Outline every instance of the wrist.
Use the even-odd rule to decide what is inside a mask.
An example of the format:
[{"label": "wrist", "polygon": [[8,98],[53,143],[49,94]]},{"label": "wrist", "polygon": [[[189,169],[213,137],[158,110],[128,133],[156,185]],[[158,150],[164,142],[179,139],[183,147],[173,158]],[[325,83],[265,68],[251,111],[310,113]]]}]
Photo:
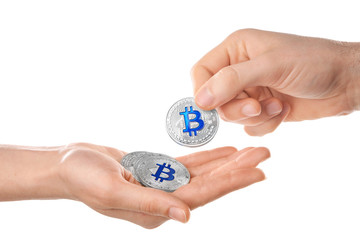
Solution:
[{"label": "wrist", "polygon": [[32,147],[12,146],[0,146],[0,201],[28,200],[33,199],[52,199],[67,198],[67,194],[60,177],[59,176],[59,170],[62,157],[65,153],[62,151],[62,147],[46,148],[40,147],[36,148]]},{"label": "wrist", "polygon": [[37,152],[38,158],[44,162],[39,166],[38,171],[29,186],[33,193],[39,193],[33,195],[34,199],[68,199],[70,198],[65,185],[60,175],[61,166],[61,162],[64,156],[68,152],[64,150],[64,147],[57,147],[49,151],[43,149]]}]

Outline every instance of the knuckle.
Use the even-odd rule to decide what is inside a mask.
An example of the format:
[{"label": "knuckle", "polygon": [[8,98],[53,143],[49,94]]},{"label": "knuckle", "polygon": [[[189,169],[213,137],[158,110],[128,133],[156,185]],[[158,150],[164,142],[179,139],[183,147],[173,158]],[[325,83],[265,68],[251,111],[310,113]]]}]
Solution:
[{"label": "knuckle", "polygon": [[229,35],[228,39],[231,40],[242,38],[247,35],[253,34],[259,30],[252,28],[243,28],[245,29],[240,29],[235,31]]},{"label": "knuckle", "polygon": [[221,115],[220,118],[225,121],[227,122],[231,122],[225,115]]},{"label": "knuckle", "polygon": [[228,77],[227,80],[229,85],[231,86],[235,86],[237,85],[239,80],[239,76],[238,72],[234,67],[234,66],[230,65],[232,66],[228,66],[226,69]]},{"label": "knuckle", "polygon": [[141,212],[150,213],[157,213],[159,210],[158,205],[158,201],[154,199],[144,198],[140,201],[140,205],[139,208]]},{"label": "knuckle", "polygon": [[224,110],[222,113],[221,117],[223,120],[228,122],[235,121],[237,120],[232,111],[230,110]]},{"label": "knuckle", "polygon": [[219,115],[222,120],[227,121],[231,121],[227,118],[228,114],[228,110],[223,107],[219,107],[217,110]]},{"label": "knuckle", "polygon": [[236,86],[238,82],[239,78],[238,72],[236,70],[232,65],[225,67],[220,70],[219,71],[215,76],[217,77],[215,78],[221,79],[224,83],[222,84],[226,84],[229,87]]}]

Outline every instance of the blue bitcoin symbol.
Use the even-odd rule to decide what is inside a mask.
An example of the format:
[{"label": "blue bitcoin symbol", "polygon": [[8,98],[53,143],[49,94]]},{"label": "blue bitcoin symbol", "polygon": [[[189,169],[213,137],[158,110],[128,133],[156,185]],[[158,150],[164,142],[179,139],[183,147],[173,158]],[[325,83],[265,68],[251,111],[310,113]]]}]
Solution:
[{"label": "blue bitcoin symbol", "polygon": [[[169,163],[166,167],[166,163],[161,164],[157,164],[159,167],[156,173],[151,175],[155,177],[155,181],[157,181],[159,178],[161,183],[164,180],[170,181],[174,179],[173,173],[174,175],[175,171],[172,167],[171,169],[171,165]],[[168,176],[167,178],[161,177],[161,175],[162,173],[167,175]],[[164,172],[164,168],[166,168],[170,171],[167,172]]]},{"label": "blue bitcoin symbol", "polygon": [[[204,121],[199,117],[201,117],[201,113],[199,111],[195,110],[194,111],[192,106],[190,106],[190,112],[186,106],[184,112],[180,112],[179,114],[184,116],[185,126],[187,128],[183,129],[184,134],[186,132],[188,132],[190,137],[191,135],[192,137],[192,132],[194,132],[194,135],[197,136],[197,132],[195,131],[200,131],[204,126]],[[197,122],[198,124],[199,125],[195,128],[191,128],[190,123],[191,122]],[[195,116],[195,118],[191,119],[189,118],[189,114],[194,114]]]}]

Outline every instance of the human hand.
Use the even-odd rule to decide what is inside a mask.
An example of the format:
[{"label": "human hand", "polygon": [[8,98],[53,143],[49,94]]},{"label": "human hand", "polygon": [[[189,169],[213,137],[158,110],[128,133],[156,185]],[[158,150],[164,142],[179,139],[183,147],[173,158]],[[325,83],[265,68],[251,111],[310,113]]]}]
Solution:
[{"label": "human hand", "polygon": [[96,211],[105,215],[130,221],[146,228],[155,228],[171,218],[183,222],[188,222],[191,210],[206,204],[226,194],[265,179],[262,171],[256,167],[259,163],[269,157],[269,151],[265,148],[248,148],[238,151],[234,148],[227,147],[191,154],[177,159],[187,167],[191,176],[190,183],[181,187],[174,192],[170,193],[155,189],[144,187],[134,179],[130,172],[124,169],[119,163],[125,153],[113,148],[83,143],[69,144],[65,149],[66,153],[61,161],[59,173],[63,183],[67,198],[83,202]]},{"label": "human hand", "polygon": [[244,125],[246,132],[250,135],[263,135],[275,130],[282,121],[297,121],[315,119],[323,117],[346,114],[360,108],[360,44],[339,42],[323,39],[249,29],[236,31],[196,63],[192,70],[192,75],[196,104],[207,111],[216,107],[222,119]]}]

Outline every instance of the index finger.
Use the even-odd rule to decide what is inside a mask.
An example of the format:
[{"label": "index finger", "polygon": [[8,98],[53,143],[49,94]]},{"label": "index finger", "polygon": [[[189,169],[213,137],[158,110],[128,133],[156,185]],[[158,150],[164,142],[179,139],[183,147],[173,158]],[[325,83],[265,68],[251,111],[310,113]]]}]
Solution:
[{"label": "index finger", "polygon": [[220,70],[225,67],[235,63],[238,63],[249,60],[245,50],[244,44],[241,44],[242,41],[239,42],[234,40],[233,34],[228,37],[221,43],[209,52],[198,61],[193,67],[191,71],[191,76],[193,84],[194,94],[196,93],[203,84]]}]

